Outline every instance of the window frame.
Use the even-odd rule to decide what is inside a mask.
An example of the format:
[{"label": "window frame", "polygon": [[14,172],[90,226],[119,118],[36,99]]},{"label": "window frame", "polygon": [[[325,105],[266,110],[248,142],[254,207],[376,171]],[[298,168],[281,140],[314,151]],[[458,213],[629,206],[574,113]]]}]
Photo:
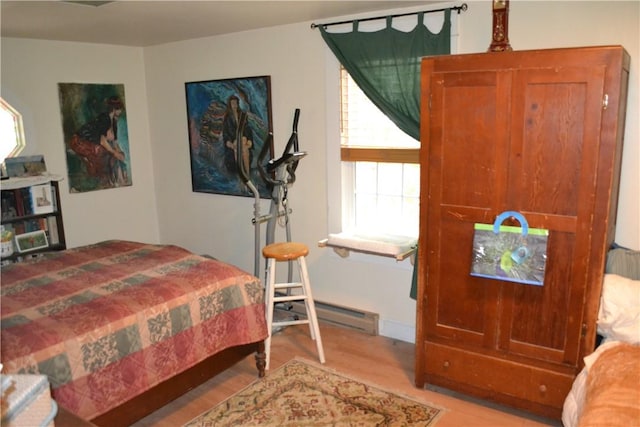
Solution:
[{"label": "window frame", "polygon": [[[327,234],[346,231],[343,222],[345,203],[343,196],[345,191],[352,191],[352,172],[354,168],[345,169],[348,163],[342,160],[342,153],[345,152],[345,158],[363,160],[377,158],[380,154],[372,154],[370,148],[341,146],[340,75],[340,64],[329,48],[325,46],[325,72],[326,126],[327,184]],[[408,262],[398,262],[392,258],[377,256],[372,254],[355,252],[350,255],[350,260],[378,263],[391,267],[395,267],[403,269],[411,268]],[[451,14],[451,55],[459,52],[459,20],[457,14]],[[396,163],[399,158],[404,163],[408,163],[413,155],[417,153],[416,163],[419,163],[419,148],[417,149],[392,149],[400,151],[390,155],[387,159]],[[440,30],[432,27],[432,32]],[[405,151],[413,151],[416,153],[410,154]]]},{"label": "window frame", "polygon": [[404,163],[419,164],[419,159],[420,149],[416,148],[392,148],[378,147],[374,148],[366,147],[351,147],[341,146],[340,153],[342,162],[358,162],[399,163]]},{"label": "window frame", "polygon": [[22,114],[7,101],[4,98],[0,97],[0,109],[7,112],[12,116],[15,140],[13,147],[2,160],[3,163],[6,158],[18,156],[25,148],[26,144]]},{"label": "window frame", "polygon": [[[340,154],[342,181],[342,189],[341,193],[342,203],[341,228],[342,232],[372,235],[388,236],[401,235],[417,238],[418,224],[411,232],[386,229],[373,223],[373,229],[363,224],[358,224],[358,210],[356,206],[358,191],[356,187],[356,173],[361,163],[375,163],[376,173],[377,178],[383,177],[378,169],[381,163],[395,164],[404,169],[406,164],[419,165],[419,148],[415,148],[415,139],[403,134],[412,148],[398,148],[384,145],[385,141],[380,144],[364,145],[357,135],[355,143],[344,132],[350,117],[344,116],[343,109],[352,95],[350,92],[344,93],[345,87],[355,87],[355,84],[343,66],[339,65],[340,83],[339,97],[340,133]],[[375,199],[389,197],[385,193],[375,192]],[[367,99],[368,104],[361,113],[370,108],[377,108]],[[360,94],[357,101],[359,105],[362,96],[367,97],[357,89]],[[403,193],[399,197],[404,200],[407,195]],[[402,133],[403,131],[396,127],[395,132]],[[347,86],[346,78],[350,78],[350,82]],[[368,164],[361,166],[368,169]],[[374,230],[382,230],[377,234]],[[389,126],[395,126],[391,121]],[[419,219],[411,217],[416,221]],[[378,109],[378,114],[382,114]]]}]

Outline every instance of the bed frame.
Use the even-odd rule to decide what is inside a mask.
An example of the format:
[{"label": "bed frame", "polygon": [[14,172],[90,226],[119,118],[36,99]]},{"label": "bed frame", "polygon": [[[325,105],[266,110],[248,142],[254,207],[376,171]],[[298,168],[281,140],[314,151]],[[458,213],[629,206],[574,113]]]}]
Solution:
[{"label": "bed frame", "polygon": [[231,367],[251,354],[255,354],[256,365],[259,377],[264,377],[266,360],[264,341],[229,348],[206,359],[198,364],[137,396],[117,407],[91,420],[95,425],[109,427],[130,425],[164,406],[175,399]]}]

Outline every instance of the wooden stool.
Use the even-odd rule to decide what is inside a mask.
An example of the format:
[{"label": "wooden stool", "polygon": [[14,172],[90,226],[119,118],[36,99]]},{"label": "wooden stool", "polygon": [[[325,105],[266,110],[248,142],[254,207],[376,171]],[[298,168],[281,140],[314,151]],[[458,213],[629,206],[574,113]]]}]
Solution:
[{"label": "wooden stool", "polygon": [[[283,326],[301,324],[309,324],[311,339],[315,339],[320,362],[324,363],[325,359],[314,302],[311,291],[310,284],[305,258],[309,251],[307,246],[301,243],[291,242],[269,244],[263,248],[262,253],[267,260],[266,297],[266,316],[269,335],[265,341],[266,363],[265,369],[269,369],[271,337],[273,326]],[[273,317],[275,302],[304,301],[307,315],[307,319],[301,320],[282,321],[274,322]],[[276,283],[276,262],[297,260],[298,269],[301,282],[281,283]],[[287,291],[285,296],[276,296],[279,290]],[[297,288],[301,292],[295,293],[289,291]]]}]

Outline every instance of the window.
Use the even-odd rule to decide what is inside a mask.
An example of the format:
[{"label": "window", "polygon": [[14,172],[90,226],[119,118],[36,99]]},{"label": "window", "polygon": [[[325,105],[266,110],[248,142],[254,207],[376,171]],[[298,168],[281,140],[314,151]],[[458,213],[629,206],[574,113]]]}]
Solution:
[{"label": "window", "polygon": [[340,156],[342,164],[342,229],[367,233],[417,236],[419,223],[419,142],[402,131],[375,106],[358,87],[345,69],[341,67],[341,143]]},{"label": "window", "polygon": [[0,153],[3,162],[5,158],[16,156],[24,149],[25,145],[24,133],[21,114],[8,104],[4,99],[0,98]]},{"label": "window", "polygon": [[[390,234],[417,238],[419,225],[419,141],[413,139],[400,130],[365,96],[341,67],[335,55],[328,47],[326,52],[327,118],[327,154],[328,164],[327,187],[329,246],[335,241],[334,247],[351,248],[361,235],[382,245],[394,241],[406,241],[412,239],[376,238],[381,234]],[[400,31],[411,31],[419,21],[416,15],[393,18],[393,27]],[[442,30],[444,13],[425,14],[425,23],[434,35]],[[451,14],[451,53],[457,53],[458,33],[458,23],[457,14]],[[360,21],[359,31],[378,31],[386,26],[386,20]],[[354,28],[351,23],[331,27],[333,32],[350,32]],[[335,236],[339,236],[343,241],[339,243]]]}]

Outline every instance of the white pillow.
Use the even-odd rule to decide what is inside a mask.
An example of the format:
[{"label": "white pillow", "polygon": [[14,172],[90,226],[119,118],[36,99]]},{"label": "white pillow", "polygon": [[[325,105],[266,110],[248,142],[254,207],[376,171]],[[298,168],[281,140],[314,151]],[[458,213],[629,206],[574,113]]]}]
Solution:
[{"label": "white pillow", "polygon": [[635,344],[640,344],[640,281],[627,278],[613,274],[605,274],[598,318],[597,327],[597,332],[608,340],[617,340]]}]

